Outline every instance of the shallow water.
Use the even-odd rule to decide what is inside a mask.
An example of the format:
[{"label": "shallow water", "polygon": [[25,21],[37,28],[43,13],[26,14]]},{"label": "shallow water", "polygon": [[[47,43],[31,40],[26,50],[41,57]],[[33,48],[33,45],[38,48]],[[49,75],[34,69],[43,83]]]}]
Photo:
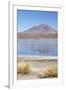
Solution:
[{"label": "shallow water", "polygon": [[47,56],[58,56],[58,44],[57,39],[47,39],[33,40],[29,40],[25,39],[27,40],[18,40],[17,43],[17,55],[34,55]]}]

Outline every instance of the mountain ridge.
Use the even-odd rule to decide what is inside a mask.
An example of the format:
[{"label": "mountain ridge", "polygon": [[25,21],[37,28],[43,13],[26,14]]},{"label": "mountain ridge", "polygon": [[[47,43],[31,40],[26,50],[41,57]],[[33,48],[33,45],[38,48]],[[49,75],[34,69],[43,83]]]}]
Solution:
[{"label": "mountain ridge", "polygon": [[56,30],[48,25],[42,24],[35,26],[26,30],[23,32],[18,32],[17,34],[17,38],[20,39],[28,39],[32,38],[33,39],[46,38],[57,38],[58,34],[57,35],[57,30]]},{"label": "mountain ridge", "polygon": [[37,32],[37,31],[41,32],[45,31],[43,32],[56,32],[56,29],[53,28],[48,25],[44,24],[41,24],[34,26],[30,28],[23,32],[33,32],[31,31]]}]

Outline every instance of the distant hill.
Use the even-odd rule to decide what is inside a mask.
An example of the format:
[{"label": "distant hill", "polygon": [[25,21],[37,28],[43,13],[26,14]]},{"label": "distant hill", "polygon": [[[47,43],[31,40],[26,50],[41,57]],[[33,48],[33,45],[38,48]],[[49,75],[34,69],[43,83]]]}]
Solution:
[{"label": "distant hill", "polygon": [[23,32],[46,32],[44,33],[48,32],[46,33],[50,32],[48,33],[52,32],[56,32],[56,30],[47,25],[43,24],[39,24],[41,25],[35,26]]},{"label": "distant hill", "polygon": [[20,39],[33,39],[46,38],[57,38],[58,34],[57,36],[57,30],[56,30],[48,25],[42,24],[35,26],[29,29],[24,31],[25,32],[18,32],[17,34],[17,38]]}]

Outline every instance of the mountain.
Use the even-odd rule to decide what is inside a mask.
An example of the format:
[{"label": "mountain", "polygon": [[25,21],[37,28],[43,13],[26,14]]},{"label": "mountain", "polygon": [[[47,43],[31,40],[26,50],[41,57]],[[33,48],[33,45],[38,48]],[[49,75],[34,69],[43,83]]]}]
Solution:
[{"label": "mountain", "polygon": [[20,39],[31,39],[29,38],[33,39],[44,38],[57,38],[57,30],[56,30],[48,25],[43,24],[39,24],[41,25],[38,25],[28,29],[28,30],[23,31],[25,32],[18,32],[17,34],[17,38]]},{"label": "mountain", "polygon": [[56,32],[56,30],[52,28],[48,25],[43,24],[39,24],[41,25],[35,26],[23,32],[43,32],[45,33],[48,32],[46,33],[50,32],[48,33],[52,32]]}]

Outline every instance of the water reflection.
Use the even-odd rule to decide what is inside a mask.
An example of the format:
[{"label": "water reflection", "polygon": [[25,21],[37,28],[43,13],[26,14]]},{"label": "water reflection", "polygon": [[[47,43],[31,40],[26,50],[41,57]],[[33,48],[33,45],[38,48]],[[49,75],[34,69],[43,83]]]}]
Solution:
[{"label": "water reflection", "polygon": [[45,55],[49,56],[47,55],[53,56],[57,56],[57,51],[58,45],[57,44],[57,40],[51,40],[53,39],[49,40],[18,40],[17,46],[18,44],[18,50],[17,54],[20,55],[42,55],[47,56]]}]

